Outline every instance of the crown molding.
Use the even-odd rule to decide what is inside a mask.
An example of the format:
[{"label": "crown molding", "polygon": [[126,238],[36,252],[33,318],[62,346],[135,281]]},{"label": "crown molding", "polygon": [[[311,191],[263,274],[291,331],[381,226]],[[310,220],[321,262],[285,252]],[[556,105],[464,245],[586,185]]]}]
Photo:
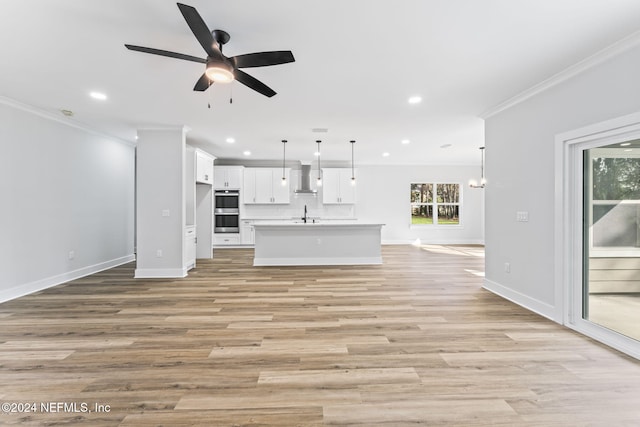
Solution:
[{"label": "crown molding", "polygon": [[51,112],[16,100],[5,96],[0,96],[0,104],[6,105],[13,108],[27,112],[40,117],[78,129],[102,138],[110,139],[128,146],[135,147],[136,143],[121,138],[110,135],[92,128],[85,124],[77,121],[68,117],[61,117]]},{"label": "crown molding", "polygon": [[184,125],[150,125],[146,126],[142,126],[138,127],[137,131],[177,131],[181,132],[186,135],[192,129],[188,126]]},{"label": "crown molding", "polygon": [[553,87],[575,76],[633,48],[640,45],[640,30],[601,50],[579,62],[563,70],[547,79],[493,107],[483,112],[479,117],[485,120],[532,97]]}]

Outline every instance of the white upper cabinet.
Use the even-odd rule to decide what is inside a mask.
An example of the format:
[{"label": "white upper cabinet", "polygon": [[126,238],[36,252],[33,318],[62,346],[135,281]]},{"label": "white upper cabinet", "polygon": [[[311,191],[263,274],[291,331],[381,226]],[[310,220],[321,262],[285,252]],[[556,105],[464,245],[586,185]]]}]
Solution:
[{"label": "white upper cabinet", "polygon": [[214,180],[213,184],[215,189],[227,190],[228,189],[240,190],[242,188],[243,166],[215,166],[214,171]]},{"label": "white upper cabinet", "polygon": [[282,185],[282,173],[284,171],[280,168],[244,168],[244,175],[243,200],[244,204],[286,204],[290,203],[290,168],[284,170],[287,180],[285,185]]},{"label": "white upper cabinet", "polygon": [[324,204],[355,204],[355,187],[352,183],[352,170],[348,168],[323,168],[322,171],[323,184],[322,189],[322,198]]},{"label": "white upper cabinet", "polygon": [[196,182],[206,184],[213,184],[214,176],[213,169],[214,171],[214,158],[206,153],[196,149]]}]

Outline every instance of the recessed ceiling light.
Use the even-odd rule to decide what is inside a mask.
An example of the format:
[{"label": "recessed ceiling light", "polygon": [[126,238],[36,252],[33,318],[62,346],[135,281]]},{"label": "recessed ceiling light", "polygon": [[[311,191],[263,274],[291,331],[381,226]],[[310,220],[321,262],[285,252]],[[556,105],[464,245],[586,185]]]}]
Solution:
[{"label": "recessed ceiling light", "polygon": [[389,157],[390,155],[390,153],[389,152],[386,152],[382,153],[382,156],[385,157]]},{"label": "recessed ceiling light", "polygon": [[625,142],[627,143],[621,143],[620,146],[622,146],[622,147],[631,145],[631,143],[629,142]]},{"label": "recessed ceiling light", "polygon": [[408,100],[409,103],[412,104],[418,104],[422,102],[422,97],[420,96],[414,95],[416,96],[411,96]]},{"label": "recessed ceiling light", "polygon": [[243,152],[243,155],[248,156],[252,155],[251,154],[251,151],[246,150],[246,151]]},{"label": "recessed ceiling light", "polygon": [[441,148],[447,148],[452,146],[452,144],[444,144],[439,147]]},{"label": "recessed ceiling light", "polygon": [[400,142],[405,145],[410,144],[410,140],[406,139],[404,139]]},{"label": "recessed ceiling light", "polygon": [[226,141],[227,143],[231,144],[235,143],[235,139],[231,137],[227,138]]},{"label": "recessed ceiling light", "polygon": [[90,94],[89,94],[93,99],[100,100],[105,100],[107,99],[107,95],[103,93],[97,92],[90,92]]}]

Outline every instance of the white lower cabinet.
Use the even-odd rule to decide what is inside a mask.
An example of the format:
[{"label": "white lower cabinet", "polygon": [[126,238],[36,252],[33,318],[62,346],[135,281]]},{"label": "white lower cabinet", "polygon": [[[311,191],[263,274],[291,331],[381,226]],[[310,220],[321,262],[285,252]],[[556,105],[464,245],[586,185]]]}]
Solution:
[{"label": "white lower cabinet", "polygon": [[184,262],[184,266],[188,269],[194,268],[196,260],[196,242],[197,244],[196,235],[196,230],[195,226],[185,226],[185,243]]},{"label": "white lower cabinet", "polygon": [[231,234],[220,233],[214,234],[213,241],[213,245],[240,245],[240,235],[235,233]]},{"label": "white lower cabinet", "polygon": [[242,220],[240,226],[241,243],[244,245],[252,245],[255,243],[254,234],[254,221],[250,220]]}]

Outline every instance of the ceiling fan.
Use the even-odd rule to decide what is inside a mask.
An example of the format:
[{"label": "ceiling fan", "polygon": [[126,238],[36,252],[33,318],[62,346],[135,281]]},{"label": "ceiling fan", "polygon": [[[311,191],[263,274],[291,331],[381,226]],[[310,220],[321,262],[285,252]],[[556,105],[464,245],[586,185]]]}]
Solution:
[{"label": "ceiling fan", "polygon": [[194,87],[194,91],[206,91],[214,82],[227,83],[235,80],[256,91],[268,97],[274,96],[276,92],[255,78],[244,72],[240,68],[260,67],[287,63],[296,61],[291,51],[274,51],[260,52],[227,57],[222,52],[222,46],[229,41],[230,35],[222,30],[210,31],[200,15],[194,7],[183,4],[177,3],[179,9],[196,38],[202,46],[207,54],[206,59],[169,51],[133,45],[125,44],[126,49],[152,54],[206,64],[205,73],[199,78]]}]

